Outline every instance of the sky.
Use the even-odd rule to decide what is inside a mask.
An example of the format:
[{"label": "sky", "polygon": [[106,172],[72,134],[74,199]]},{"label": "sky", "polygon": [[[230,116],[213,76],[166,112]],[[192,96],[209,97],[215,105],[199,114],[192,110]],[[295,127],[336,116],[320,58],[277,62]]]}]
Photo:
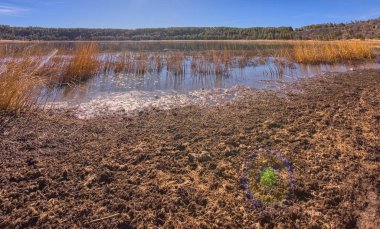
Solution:
[{"label": "sky", "polygon": [[305,0],[0,0],[0,24],[15,26],[29,26],[78,28],[125,28],[129,29],[140,28],[183,27],[219,26],[238,27],[279,26],[291,26],[295,28],[306,25],[331,22],[336,23],[370,19],[380,17],[380,0],[315,0],[311,1]]}]

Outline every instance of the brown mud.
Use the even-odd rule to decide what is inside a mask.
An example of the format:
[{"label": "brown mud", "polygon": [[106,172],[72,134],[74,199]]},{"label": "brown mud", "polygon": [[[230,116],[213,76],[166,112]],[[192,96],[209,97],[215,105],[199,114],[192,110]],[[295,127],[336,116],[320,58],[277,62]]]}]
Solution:
[{"label": "brown mud", "polygon": [[[369,70],[339,74],[302,81],[292,86],[292,90],[258,92],[224,106],[214,107],[201,107],[193,106],[163,111],[150,109],[132,117],[120,115],[81,120],[69,115],[41,113],[13,115],[2,113],[0,119],[0,228],[45,227],[107,227],[130,228],[138,227],[191,228],[275,228],[379,228],[380,150],[380,70]],[[281,151],[292,164],[295,176],[294,189],[295,197],[281,205],[259,210],[251,206],[239,184],[245,159],[255,150],[268,147]]]}]

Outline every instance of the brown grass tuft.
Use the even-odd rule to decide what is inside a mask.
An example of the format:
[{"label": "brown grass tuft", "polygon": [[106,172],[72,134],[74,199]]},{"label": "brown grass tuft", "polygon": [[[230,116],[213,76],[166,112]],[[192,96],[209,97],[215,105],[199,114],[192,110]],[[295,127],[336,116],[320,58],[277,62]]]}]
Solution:
[{"label": "brown grass tuft", "polygon": [[0,65],[0,109],[5,110],[18,112],[22,110],[29,110],[36,104],[38,99],[42,96],[42,92],[45,84],[44,78],[37,75],[38,70],[41,68],[41,62],[34,58],[26,57],[21,60],[12,60],[8,62],[4,63]]},{"label": "brown grass tuft", "polygon": [[73,56],[69,61],[69,62],[64,70],[60,79],[59,80],[61,84],[75,83],[87,80],[95,75],[98,71],[100,64],[98,58],[99,51],[98,46],[94,43],[81,43],[76,46]]},{"label": "brown grass tuft", "polygon": [[185,56],[183,52],[173,52],[172,54],[171,52],[167,58],[167,69],[175,75],[183,75],[185,72],[185,68],[184,64]]}]

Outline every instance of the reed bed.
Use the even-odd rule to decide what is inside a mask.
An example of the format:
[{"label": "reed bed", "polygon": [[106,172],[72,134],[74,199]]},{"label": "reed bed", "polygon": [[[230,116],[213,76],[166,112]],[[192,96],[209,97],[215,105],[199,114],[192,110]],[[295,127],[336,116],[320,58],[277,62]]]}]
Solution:
[{"label": "reed bed", "polygon": [[132,56],[132,60],[134,60],[134,64],[131,65],[135,67],[132,69],[134,72],[134,74],[140,75],[144,75],[148,70],[149,65],[147,64],[149,63],[148,56],[145,52],[139,52]]},{"label": "reed bed", "polygon": [[207,75],[212,74],[213,70],[212,65],[209,64],[209,63],[204,56],[200,55],[193,54],[191,58],[191,70],[193,75]]},{"label": "reed bed", "polygon": [[111,54],[104,54],[101,62],[102,64],[100,71],[103,71],[104,73],[108,73],[112,71],[116,73],[127,72],[131,68],[130,64],[132,61],[131,62],[131,57],[129,57],[127,52],[123,52],[117,55]]},{"label": "reed bed", "polygon": [[170,53],[167,58],[167,70],[175,75],[181,75],[185,73],[185,67],[184,63],[185,59],[185,56],[183,52],[172,52],[174,53]]},{"label": "reed bed", "polygon": [[44,96],[45,88],[47,81],[45,68],[46,60],[29,56],[26,56],[22,59],[16,59],[0,64],[0,109],[9,111],[18,112],[32,109],[39,99]]},{"label": "reed bed", "polygon": [[[250,55],[245,52],[237,52],[228,50],[219,51],[213,50],[209,52],[199,52],[191,54],[191,69],[193,75],[228,75],[231,68],[236,67],[246,67],[249,61],[253,59],[255,55]],[[242,61],[244,61],[245,65],[241,64]]]},{"label": "reed bed", "polygon": [[139,74],[144,74],[148,72],[158,73],[166,67],[167,72],[177,75],[185,74],[187,64],[189,64],[192,75],[228,75],[231,68],[243,68],[250,66],[263,65],[267,63],[270,57],[276,59],[275,64],[279,69],[283,69],[285,65],[293,65],[293,63],[316,64],[322,63],[331,64],[344,61],[371,59],[375,55],[367,43],[358,41],[335,41],[313,42],[307,41],[294,43],[290,45],[269,51],[252,50],[248,51],[221,50],[199,51],[186,53],[182,52],[158,53],[134,52],[124,53],[117,58],[113,59],[109,56],[106,69],[113,69],[114,73],[125,72]]},{"label": "reed bed", "polygon": [[[112,71],[118,72],[116,70],[116,68],[121,68],[122,62],[116,55],[111,54],[107,53],[108,54],[103,54],[103,58],[101,60],[101,64],[100,71],[104,73],[108,73]],[[119,65],[118,67],[115,65]]]},{"label": "reed bed", "polygon": [[165,65],[162,55],[158,54],[154,54],[151,58],[151,60],[152,68],[153,72],[159,72],[157,73],[161,72]]},{"label": "reed bed", "polygon": [[324,63],[331,64],[346,61],[352,61],[370,59],[374,57],[373,51],[367,43],[358,41],[315,41],[311,42],[301,42],[294,45],[293,49],[293,53],[289,53],[281,54],[299,63],[315,64]]},{"label": "reed bed", "polygon": [[115,73],[125,72],[129,72],[132,67],[133,67],[132,64],[131,58],[129,55],[129,53],[123,52],[115,59],[115,64],[114,69]]},{"label": "reed bed", "polygon": [[231,61],[232,61],[231,56],[229,51],[212,51],[211,54],[210,62],[212,63],[213,72],[216,76],[217,75],[227,74]]},{"label": "reed bed", "polygon": [[100,63],[98,58],[99,52],[98,46],[94,43],[79,43],[76,47],[72,56],[66,65],[59,79],[59,84],[67,84],[76,83],[87,80],[97,74],[100,66]]}]

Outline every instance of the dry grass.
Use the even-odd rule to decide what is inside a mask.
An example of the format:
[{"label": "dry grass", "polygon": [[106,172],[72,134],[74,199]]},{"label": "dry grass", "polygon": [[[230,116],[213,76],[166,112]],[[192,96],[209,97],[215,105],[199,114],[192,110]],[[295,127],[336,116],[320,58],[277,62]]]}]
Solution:
[{"label": "dry grass", "polygon": [[98,72],[100,65],[98,58],[99,51],[98,46],[94,43],[78,43],[75,49],[74,53],[69,62],[63,71],[62,75],[59,80],[59,83],[62,84],[79,83],[77,82],[85,81],[90,78],[94,76]]},{"label": "dry grass", "polygon": [[134,64],[134,68],[135,74],[142,75],[144,75],[146,73],[148,66],[148,55],[144,52],[140,52],[134,57],[135,61]]},{"label": "dry grass", "polygon": [[163,70],[164,65],[162,57],[160,54],[155,54],[152,59],[153,68],[152,69],[157,72],[161,72],[162,68]]},{"label": "dry grass", "polygon": [[312,42],[301,42],[294,45],[294,53],[290,54],[290,58],[299,63],[309,63],[313,64],[324,63],[335,63],[344,61],[357,60],[362,60],[374,58],[374,54],[370,47],[367,43],[358,41],[314,41]]},{"label": "dry grass", "polygon": [[0,109],[17,112],[24,110],[29,110],[33,108],[35,104],[40,103],[43,97],[48,95],[49,88],[60,84],[74,83],[85,80],[92,76],[98,71],[99,63],[97,58],[98,54],[97,46],[93,44],[81,44],[76,47],[73,57],[68,59],[61,56],[57,56],[58,50],[50,50],[49,54],[46,49],[40,49],[36,46],[22,47],[19,49],[1,49],[0,58]]},{"label": "dry grass", "polygon": [[117,57],[114,63],[115,64],[114,69],[115,72],[117,73],[129,71],[131,67],[130,64],[130,57],[128,56],[129,54],[125,52],[124,52],[120,54],[121,55]]},{"label": "dry grass", "polygon": [[0,48],[0,59],[7,57],[6,56],[5,52],[5,48],[6,47],[2,46]]},{"label": "dry grass", "polygon": [[185,70],[184,62],[185,58],[185,57],[184,53],[180,52],[173,52],[175,53],[170,53],[168,57],[167,58],[167,69],[175,75],[180,75],[184,74]]},{"label": "dry grass", "polygon": [[195,52],[191,54],[191,70],[193,75],[226,75],[229,71],[234,61],[233,61],[237,56],[230,50],[226,50],[220,51],[212,50],[208,52]]},{"label": "dry grass", "polygon": [[16,59],[8,62],[2,63],[0,66],[0,109],[3,110],[18,112],[22,110],[30,110],[37,102],[42,95],[46,81],[46,78],[38,75],[38,73],[43,66],[43,62],[39,59],[28,57],[26,57],[21,60]]},{"label": "dry grass", "polygon": [[192,56],[191,61],[191,70],[193,75],[207,75],[212,74],[213,70],[213,67],[203,54],[195,54],[195,52]]}]

